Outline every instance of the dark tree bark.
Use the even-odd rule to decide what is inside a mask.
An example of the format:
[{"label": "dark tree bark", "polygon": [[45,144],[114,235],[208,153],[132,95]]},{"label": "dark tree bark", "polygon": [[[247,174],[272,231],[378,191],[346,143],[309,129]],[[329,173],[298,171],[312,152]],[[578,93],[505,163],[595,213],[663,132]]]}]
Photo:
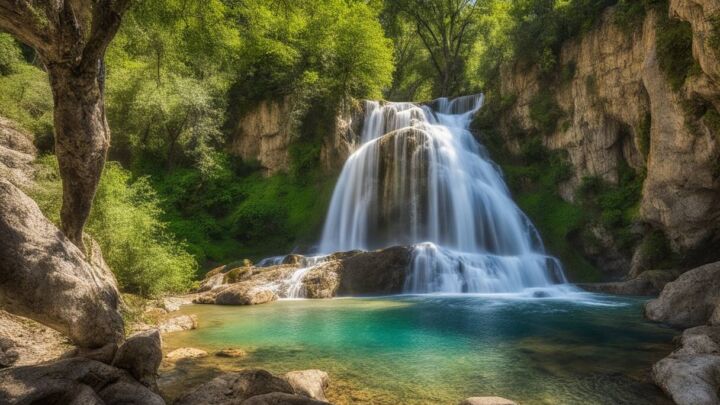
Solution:
[{"label": "dark tree bark", "polygon": [[130,4],[130,0],[0,0],[0,28],[36,50],[49,75],[54,101],[54,117],[56,152],[63,184],[63,203],[61,212],[62,230],[78,247],[83,248],[82,234],[104,165],[110,140],[110,132],[105,116],[102,86],[103,79],[100,69],[106,48],[118,30],[122,16]]}]

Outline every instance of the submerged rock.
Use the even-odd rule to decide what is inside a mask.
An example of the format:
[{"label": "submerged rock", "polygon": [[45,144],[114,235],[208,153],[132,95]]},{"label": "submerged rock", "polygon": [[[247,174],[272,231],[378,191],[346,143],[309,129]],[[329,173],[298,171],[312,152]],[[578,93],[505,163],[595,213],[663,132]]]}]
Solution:
[{"label": "submerged rock", "polygon": [[16,367],[0,371],[0,404],[76,404],[137,405],[164,405],[165,401],[158,395],[132,378],[127,372],[97,361],[81,358],[73,358],[39,365]]},{"label": "submerged rock", "polygon": [[169,360],[173,361],[178,360],[189,358],[193,358],[204,357],[209,354],[205,351],[200,349],[192,348],[179,348],[169,352],[165,357]]},{"label": "submerged rock", "polygon": [[327,402],[315,400],[302,395],[298,395],[283,393],[270,393],[252,397],[242,402],[241,405],[328,405]]},{"label": "submerged rock", "polygon": [[160,332],[165,333],[188,330],[196,329],[198,324],[197,321],[197,317],[194,315],[179,315],[160,321],[158,325]]},{"label": "submerged rock", "polygon": [[683,274],[674,281],[667,284],[658,298],[649,302],[646,306],[645,311],[647,317],[652,320],[668,323],[673,326],[686,328],[705,324],[709,321],[720,301],[720,262],[715,262],[691,270]]},{"label": "submerged rock", "polygon": [[327,401],[325,394],[325,390],[329,386],[330,380],[328,374],[323,371],[315,369],[310,370],[294,371],[286,373],[284,377],[297,393],[316,400]]},{"label": "submerged rock", "polygon": [[93,243],[89,258],[44,216],[35,202],[7,180],[0,179],[0,262],[0,306],[12,313],[30,318],[47,325],[70,337],[76,345],[81,347],[96,348],[121,342],[124,336],[123,321],[119,311],[119,292],[113,275],[103,260],[99,248]]},{"label": "submerged rock", "polygon": [[652,379],[679,405],[715,405],[720,403],[720,398],[718,394],[720,387],[720,327],[701,326],[685,330],[681,338],[681,347],[662,360],[655,364],[652,371]]},{"label": "submerged rock", "polygon": [[517,405],[517,403],[513,401],[500,397],[471,397],[462,401],[459,405]]},{"label": "submerged rock", "polygon": [[219,357],[232,358],[240,358],[245,357],[247,356],[247,352],[245,350],[232,348],[227,348],[219,351],[214,354]]}]

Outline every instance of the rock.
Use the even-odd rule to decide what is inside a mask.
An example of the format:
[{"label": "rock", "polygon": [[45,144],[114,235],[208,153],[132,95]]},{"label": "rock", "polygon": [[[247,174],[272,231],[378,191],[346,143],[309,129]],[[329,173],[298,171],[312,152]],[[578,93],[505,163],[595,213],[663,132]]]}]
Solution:
[{"label": "rock", "polygon": [[192,348],[178,348],[168,353],[165,357],[168,359],[173,361],[178,360],[190,358],[195,358],[204,357],[209,354],[205,351],[200,349]]},{"label": "rock", "polygon": [[33,183],[34,168],[32,164],[35,158],[37,152],[32,140],[33,136],[20,131],[18,125],[0,116],[0,177],[5,178],[18,187],[31,187]]},{"label": "rock", "polygon": [[179,310],[181,306],[188,305],[192,303],[192,296],[175,296],[173,297],[165,297],[161,299],[161,307],[165,309],[168,312],[173,312]]},{"label": "rock", "polygon": [[109,364],[111,363],[115,355],[118,348],[118,345],[114,343],[109,343],[104,346],[99,348],[90,349],[86,348],[78,348],[75,354],[76,356]]},{"label": "rock", "polygon": [[198,297],[195,301],[196,303],[205,304],[230,305],[252,305],[261,304],[277,300],[278,296],[275,292],[268,288],[260,286],[247,282],[242,282],[222,287]]},{"label": "rock", "polygon": [[313,267],[305,276],[302,281],[305,288],[305,298],[332,298],[336,295],[340,282],[340,273],[343,265],[341,261],[336,260],[319,264]]},{"label": "rock", "polygon": [[0,368],[15,366],[20,366],[36,364],[56,359],[73,353],[74,349],[66,337],[54,330],[29,319],[20,317],[0,310]]},{"label": "rock", "polygon": [[658,296],[666,284],[676,279],[679,275],[681,271],[669,270],[649,270],[632,279],[618,282],[596,283],[580,283],[576,285],[588,291],[619,295],[634,296]]},{"label": "rock", "polygon": [[654,365],[652,372],[652,379],[679,405],[707,405],[720,403],[718,392],[720,388],[720,327],[701,326],[684,331],[681,340],[681,347]]},{"label": "rock", "polygon": [[720,262],[715,262],[691,270],[683,274],[674,281],[667,284],[658,298],[649,302],[646,306],[645,311],[647,317],[652,320],[664,322],[677,327],[690,327],[704,324],[709,321],[720,301]]},{"label": "rock", "polygon": [[254,396],[242,402],[241,405],[329,405],[329,402],[320,401],[309,398],[306,396],[275,392],[272,393]]},{"label": "rock", "polygon": [[198,404],[213,405],[237,404],[252,397],[265,394],[276,393],[295,394],[292,386],[285,380],[263,370],[251,369],[221,375],[206,383],[196,387],[184,394],[176,401],[174,405],[194,405]]},{"label": "rock", "polygon": [[219,357],[232,358],[240,358],[245,357],[247,356],[247,352],[245,350],[232,348],[227,348],[219,351],[214,354]]},{"label": "rock", "polygon": [[373,294],[380,295],[401,293],[411,260],[411,248],[398,246],[371,252],[361,252],[353,255],[343,260],[340,277],[340,284],[337,291],[338,295],[366,295]]},{"label": "rock", "polygon": [[112,362],[112,365],[127,371],[138,381],[155,392],[159,392],[156,381],[157,372],[162,360],[162,344],[159,331],[156,329],[139,333],[128,338],[118,349]]},{"label": "rock", "polygon": [[287,373],[283,376],[293,388],[296,393],[314,399],[322,401],[328,401],[325,395],[325,391],[329,385],[330,381],[328,374],[323,371],[315,369],[309,370],[293,371]]},{"label": "rock", "polygon": [[517,403],[513,401],[500,397],[470,397],[461,402],[460,401],[460,405],[517,405]]},{"label": "rock", "polygon": [[179,315],[160,321],[158,327],[161,333],[167,333],[186,330],[192,330],[197,328],[197,317],[194,315]]},{"label": "rock", "polygon": [[102,259],[99,248],[94,243],[88,258],[49,221],[42,214],[36,203],[7,180],[0,179],[0,236],[0,255],[3,259],[0,263],[0,305],[9,312],[30,318],[47,325],[67,335],[80,347],[97,348],[107,344],[121,342],[124,336],[123,321],[119,311],[119,294],[114,277]]},{"label": "rock", "polygon": [[223,285],[225,276],[224,273],[218,273],[209,276],[202,281],[197,291],[200,292],[210,291]]},{"label": "rock", "polygon": [[68,404],[143,405],[164,405],[165,401],[158,395],[133,379],[127,372],[97,361],[80,358],[72,358],[39,365],[15,367],[0,371],[0,404]]}]

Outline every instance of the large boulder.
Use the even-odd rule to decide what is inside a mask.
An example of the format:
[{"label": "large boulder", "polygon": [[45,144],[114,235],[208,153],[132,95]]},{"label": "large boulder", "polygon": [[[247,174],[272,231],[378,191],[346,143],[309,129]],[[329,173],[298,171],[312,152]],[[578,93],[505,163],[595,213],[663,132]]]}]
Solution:
[{"label": "large boulder", "polygon": [[718,393],[720,389],[720,327],[699,326],[695,328],[687,329],[682,335],[680,348],[654,365],[652,372],[652,378],[673,400],[677,405],[715,405],[720,404],[720,397]]},{"label": "large boulder", "polygon": [[245,400],[255,396],[273,393],[295,394],[294,390],[290,384],[283,379],[263,370],[252,369],[238,372],[223,374],[206,383],[192,389],[183,395],[176,401],[174,405],[193,405],[198,404],[213,405],[238,404]]},{"label": "large boulder", "polygon": [[133,405],[164,405],[165,401],[161,397],[133,379],[127,372],[97,361],[81,358],[74,358],[32,366],[15,367],[0,371],[0,403],[9,405],[32,404]]},{"label": "large boulder", "polygon": [[338,295],[380,295],[401,293],[403,289],[405,278],[411,263],[412,255],[412,249],[404,246],[396,246],[381,250],[368,252],[360,252],[343,260],[338,291]]},{"label": "large boulder", "polygon": [[331,298],[336,296],[340,281],[340,274],[343,262],[336,260],[331,261],[319,264],[310,269],[303,279],[303,284],[306,298]]},{"label": "large boulder", "polygon": [[159,392],[156,380],[157,372],[162,360],[162,344],[159,330],[155,329],[138,333],[127,339],[118,349],[113,360],[112,365],[127,371],[138,381],[155,392]]},{"label": "large boulder", "polygon": [[160,320],[158,327],[161,333],[167,333],[187,330],[191,330],[196,329],[198,324],[197,317],[194,315],[179,315]]},{"label": "large boulder", "polygon": [[35,202],[7,180],[0,179],[0,255],[0,305],[9,312],[33,319],[66,334],[77,346],[93,348],[121,342],[124,336],[123,323],[119,310],[120,299],[116,281],[102,258],[99,248],[94,245],[89,258],[44,216]]},{"label": "large boulder", "polygon": [[275,292],[269,288],[257,285],[251,282],[243,282],[220,287],[205,293],[197,297],[194,301],[195,303],[204,304],[231,305],[252,305],[261,304],[277,300],[278,296]]},{"label": "large boulder", "polygon": [[667,284],[657,299],[651,301],[646,305],[645,312],[648,319],[667,323],[673,326],[684,328],[702,325],[708,322],[720,301],[720,262],[715,262],[691,270],[683,274],[674,281]]},{"label": "large boulder", "polygon": [[284,377],[297,393],[306,397],[322,401],[327,401],[325,394],[325,390],[328,388],[330,381],[328,374],[323,371],[315,369],[310,370],[292,371],[285,374]]}]

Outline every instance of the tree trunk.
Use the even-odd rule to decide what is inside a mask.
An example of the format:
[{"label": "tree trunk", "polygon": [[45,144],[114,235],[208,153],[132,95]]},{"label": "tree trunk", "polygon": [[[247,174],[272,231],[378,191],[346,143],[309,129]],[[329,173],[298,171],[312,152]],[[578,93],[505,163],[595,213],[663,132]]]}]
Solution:
[{"label": "tree trunk", "polygon": [[63,202],[61,212],[62,229],[66,236],[80,248],[84,247],[82,240],[83,229],[88,217],[106,158],[110,140],[110,131],[106,120],[103,101],[103,96],[98,79],[97,67],[80,71],[68,64],[51,64],[48,69],[54,100],[55,149],[58,160],[63,186]]}]

